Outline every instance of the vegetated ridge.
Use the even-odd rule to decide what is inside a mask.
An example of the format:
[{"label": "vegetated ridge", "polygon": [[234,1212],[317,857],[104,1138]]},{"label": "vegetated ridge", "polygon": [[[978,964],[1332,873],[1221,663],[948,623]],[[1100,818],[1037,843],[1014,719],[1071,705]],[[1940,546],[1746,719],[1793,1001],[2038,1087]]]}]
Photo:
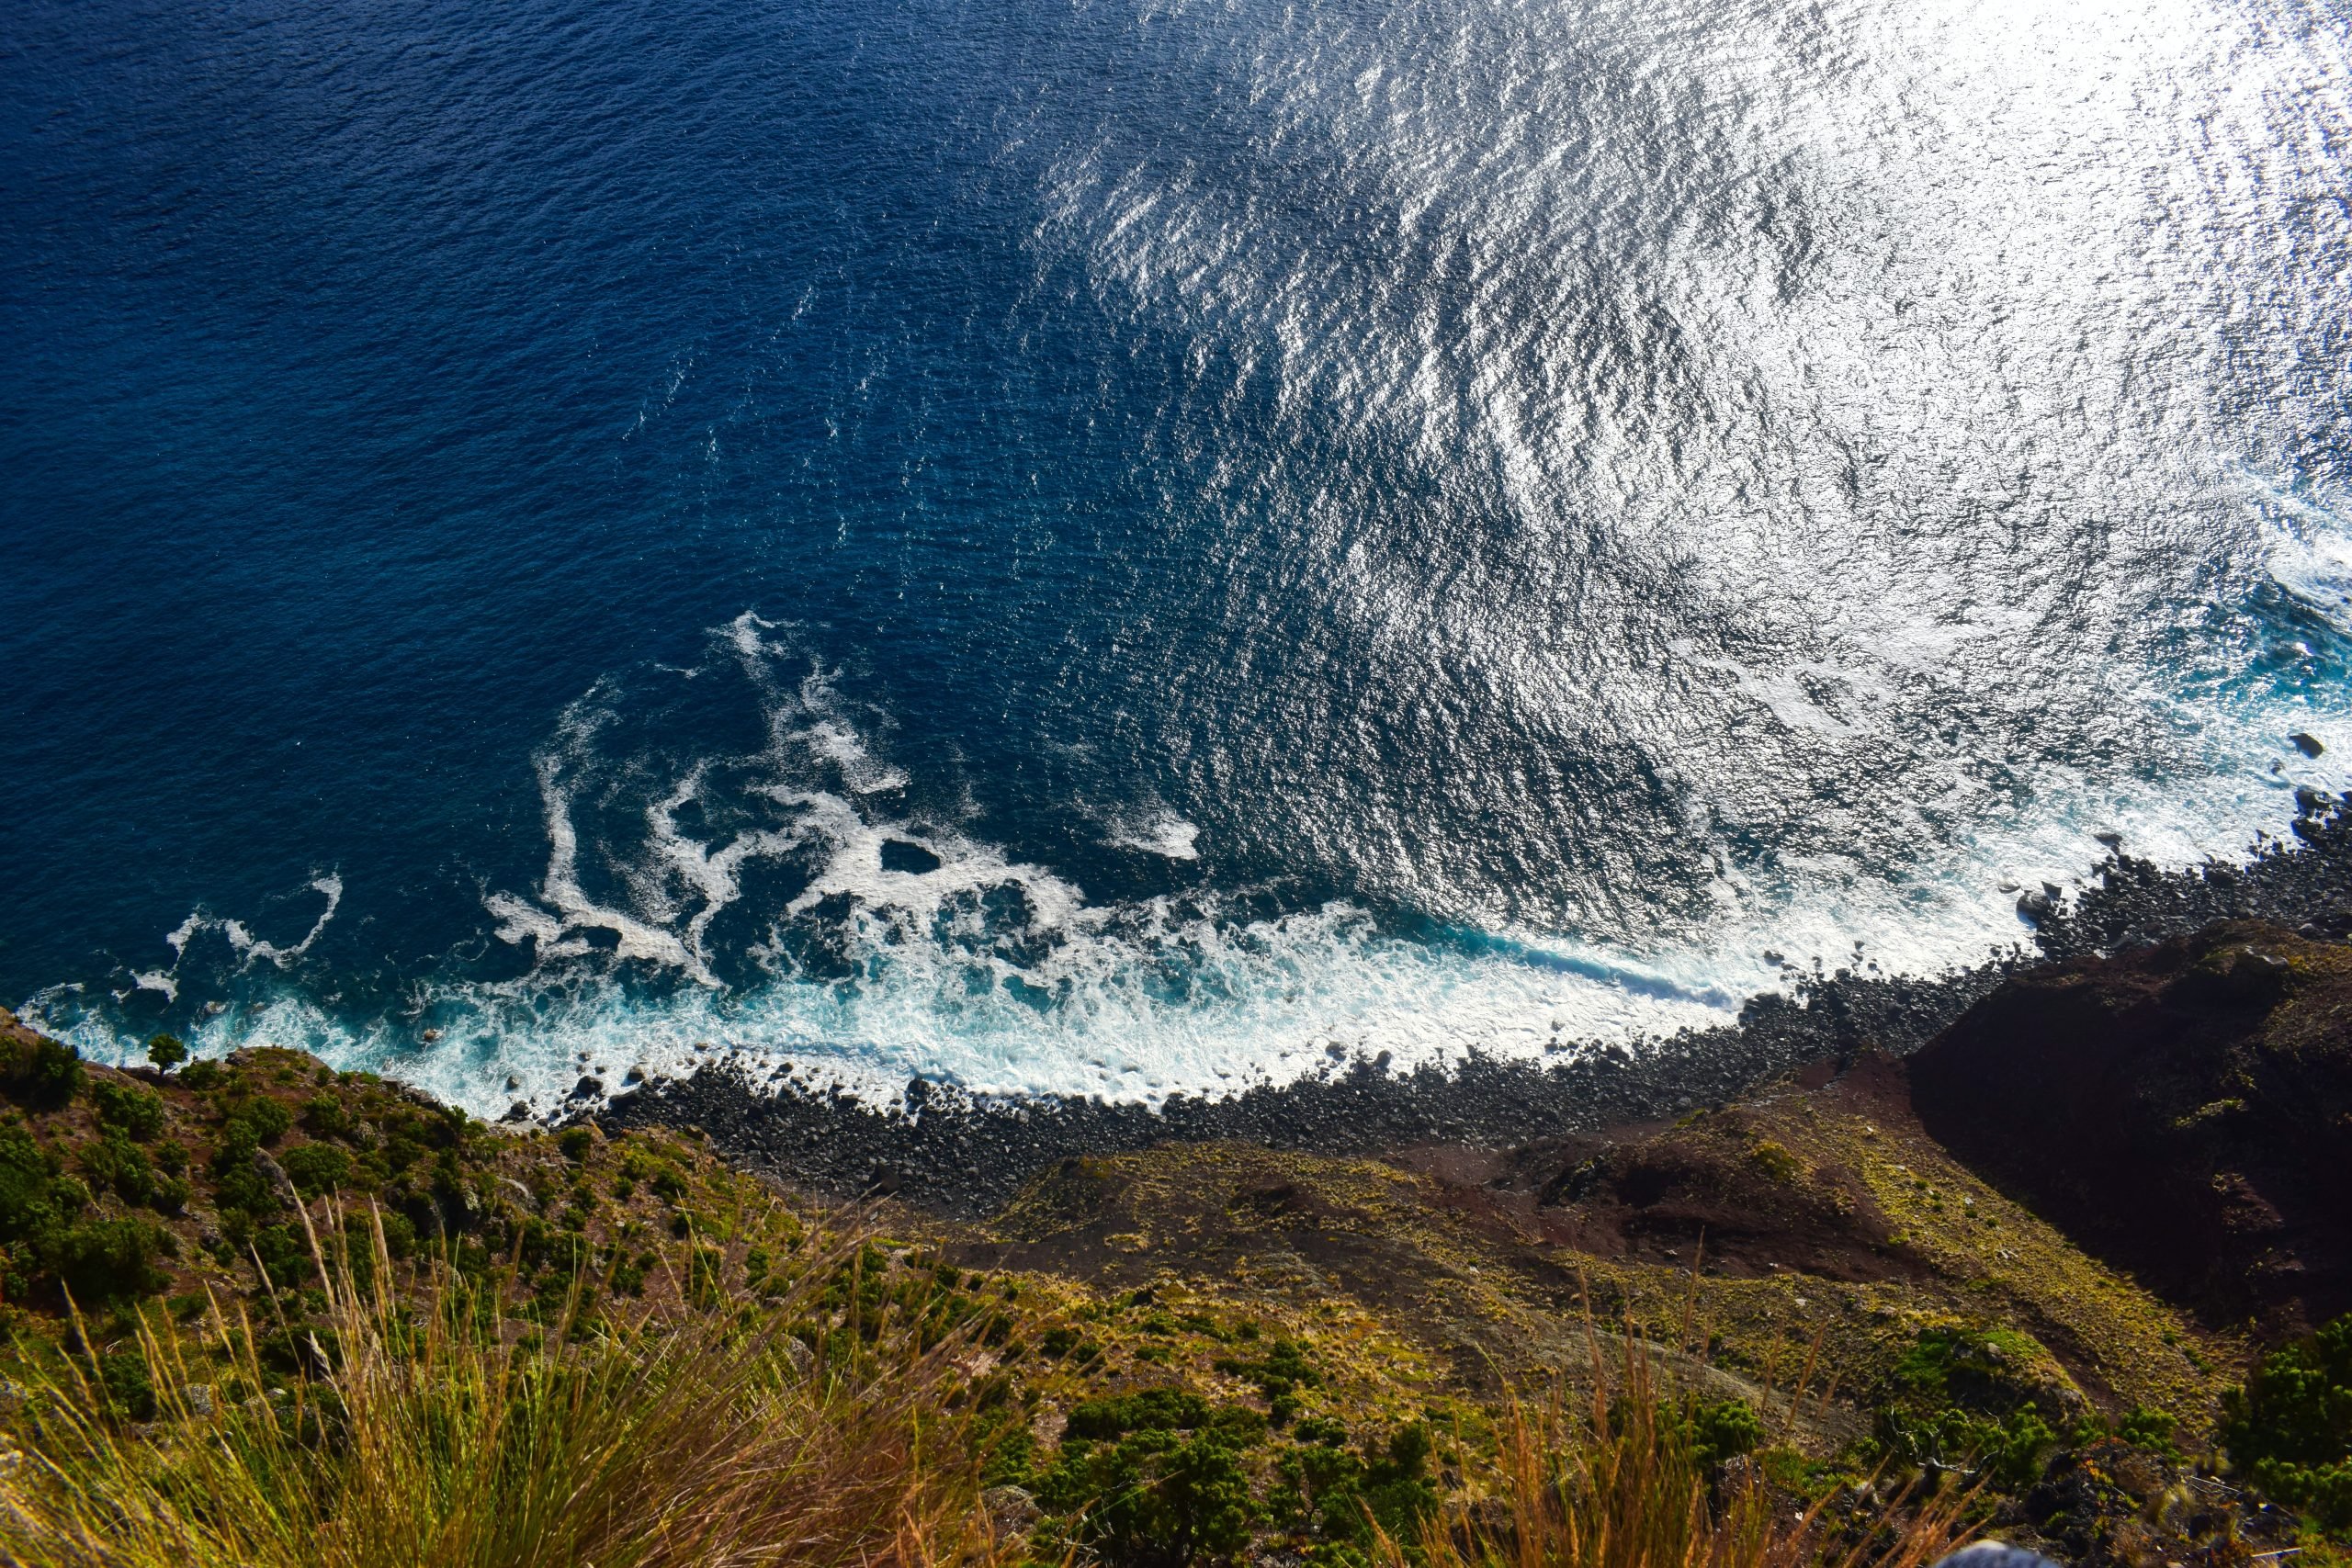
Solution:
[{"label": "vegetated ridge", "polygon": [[[1911,1563],[1982,1529],[2075,1562],[2341,1562],[2352,1517],[2352,1326],[2344,1322],[2352,946],[2244,921],[2010,975],[1907,1060],[1866,1048],[1802,1066],[1719,1107],[1501,1146],[1430,1138],[1358,1156],[1215,1140],[1062,1158],[978,1219],[888,1201],[852,1209],[732,1168],[698,1134],[585,1121],[560,1131],[492,1129],[396,1086],[279,1050],[123,1073],[0,1021],[0,1278],[17,1367],[1,1394],[14,1458],[0,1457],[0,1552],[17,1562],[1094,1562],[1121,1568],[1490,1561]],[[370,1489],[352,1455],[401,1480]]]}]

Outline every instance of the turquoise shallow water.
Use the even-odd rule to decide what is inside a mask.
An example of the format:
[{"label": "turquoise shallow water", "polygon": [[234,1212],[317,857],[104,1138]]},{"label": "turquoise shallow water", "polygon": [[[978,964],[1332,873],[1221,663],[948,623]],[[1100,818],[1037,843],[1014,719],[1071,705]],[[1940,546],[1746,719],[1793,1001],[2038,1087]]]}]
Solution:
[{"label": "turquoise shallow water", "polygon": [[2297,783],[2342,787],[2352,547],[2345,527],[2352,41],[2330,7],[2217,5],[993,4],[176,8],[23,5],[0,22],[0,463],[10,592],[0,623],[0,832],[15,893],[0,910],[0,992],[101,1055],[168,1026],[213,1049],[266,1038],[396,1070],[479,1108],[721,1040],[881,1089],[922,1073],[980,1089],[1155,1096],[1304,1072],[1340,1053],[1531,1055],[1711,1020],[1794,966],[1932,969],[2018,940],[2017,891],[2086,873],[2105,834],[2176,863],[2281,829]]}]

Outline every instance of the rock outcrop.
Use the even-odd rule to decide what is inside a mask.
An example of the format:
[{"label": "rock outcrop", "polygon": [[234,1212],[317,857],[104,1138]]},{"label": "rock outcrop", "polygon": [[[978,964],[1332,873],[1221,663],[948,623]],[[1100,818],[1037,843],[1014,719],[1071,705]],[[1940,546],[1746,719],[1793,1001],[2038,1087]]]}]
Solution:
[{"label": "rock outcrop", "polygon": [[2080,1247],[2219,1325],[2252,1320],[2266,1338],[2299,1333],[2352,1308],[2352,946],[2308,940],[2269,924],[2231,922],[2125,955],[2078,959],[2014,976],[1908,1061],[1912,1102],[1926,1131],[1958,1158],[2067,1233]]}]

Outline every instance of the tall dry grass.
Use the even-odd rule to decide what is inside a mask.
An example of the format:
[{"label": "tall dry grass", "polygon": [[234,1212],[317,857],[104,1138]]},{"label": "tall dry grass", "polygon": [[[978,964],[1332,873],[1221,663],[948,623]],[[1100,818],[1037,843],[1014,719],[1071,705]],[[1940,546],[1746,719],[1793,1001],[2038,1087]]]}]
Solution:
[{"label": "tall dry grass", "polygon": [[[1514,1401],[1501,1438],[1497,1506],[1433,1516],[1418,1540],[1403,1543],[1377,1531],[1376,1554],[1385,1568],[1923,1568],[1962,1543],[1973,1493],[1955,1486],[1931,1494],[1875,1497],[1832,1519],[1833,1494],[1799,1508],[1768,1482],[1753,1461],[1713,1468],[1695,1451],[1689,1426],[1676,1416],[1680,1402],[1662,1391],[1653,1353],[1635,1332],[1613,1337],[1622,1349],[1613,1369],[1587,1315],[1593,1364],[1589,1402],[1578,1411],[1557,1393],[1539,1406]],[[1792,1433],[1815,1363],[1811,1359],[1782,1407]]]},{"label": "tall dry grass", "polygon": [[[953,1375],[943,1349],[922,1352],[914,1333],[886,1328],[846,1366],[828,1365],[770,1328],[746,1329],[726,1310],[592,1325],[571,1312],[546,1327],[515,1320],[498,1301],[442,1269],[403,1295],[372,1216],[357,1255],[311,1244],[328,1296],[309,1371],[276,1399],[266,1398],[254,1325],[239,1314],[193,1339],[164,1322],[138,1335],[160,1406],[156,1420],[136,1434],[110,1413],[93,1370],[71,1359],[28,1398],[38,1438],[0,1474],[0,1555],[14,1564],[266,1568],[530,1568],[786,1565],[805,1568],[921,1568],[985,1558],[993,1551],[975,1512],[974,1463],[946,1395]],[[190,1387],[206,1382],[249,1396],[206,1399]],[[768,1325],[794,1318],[806,1301],[759,1316]]]}]

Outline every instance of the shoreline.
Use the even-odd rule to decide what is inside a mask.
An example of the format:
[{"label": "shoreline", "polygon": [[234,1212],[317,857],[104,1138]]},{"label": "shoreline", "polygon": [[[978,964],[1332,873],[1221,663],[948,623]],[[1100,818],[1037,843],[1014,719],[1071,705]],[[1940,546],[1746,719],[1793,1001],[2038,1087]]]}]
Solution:
[{"label": "shoreline", "polygon": [[684,1078],[660,1078],[548,1122],[698,1127],[727,1158],[767,1176],[835,1198],[888,1197],[948,1214],[971,1216],[997,1209],[1037,1172],[1067,1159],[1179,1143],[1241,1141],[1276,1149],[1334,1155],[1383,1154],[1430,1144],[1510,1147],[1722,1104],[1760,1082],[1815,1060],[1849,1057],[1870,1046],[1901,1056],[1918,1048],[2013,973],[2050,962],[2152,944],[2223,919],[2258,918],[2335,940],[2352,934],[2352,797],[2303,793],[2291,840],[2260,839],[2243,867],[2213,863],[2171,872],[2114,851],[2074,899],[2055,905],[2029,891],[2019,899],[2025,943],[1974,966],[1934,976],[1868,977],[1843,971],[1747,1000],[1734,1022],[1626,1046],[1586,1047],[1558,1065],[1475,1056],[1453,1067],[1392,1072],[1384,1061],[1336,1060],[1322,1075],[1210,1100],[1177,1095],[1159,1108],[1066,1096],[982,1098],[916,1078],[902,1105],[876,1109],[844,1093],[760,1087],[725,1057]]}]

